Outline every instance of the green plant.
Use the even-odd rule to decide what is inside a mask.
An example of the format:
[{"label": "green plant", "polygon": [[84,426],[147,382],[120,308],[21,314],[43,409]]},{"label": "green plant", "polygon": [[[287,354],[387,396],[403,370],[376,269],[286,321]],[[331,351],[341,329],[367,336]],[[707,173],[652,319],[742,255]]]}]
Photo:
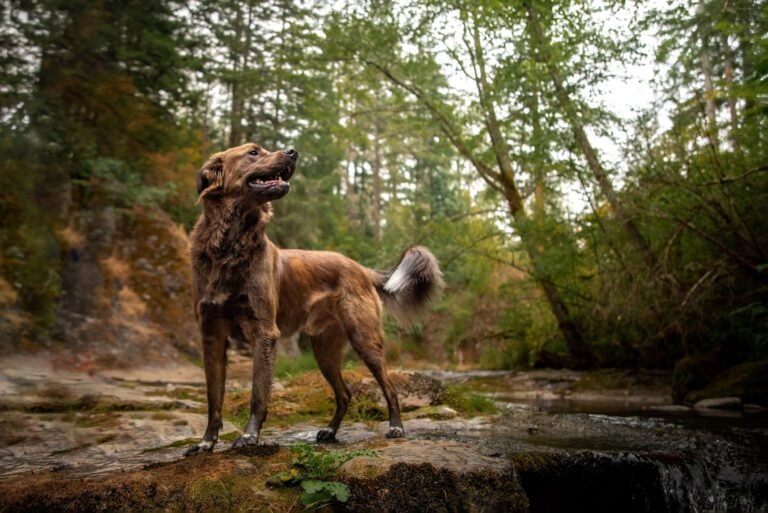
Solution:
[{"label": "green plant", "polygon": [[334,502],[346,502],[349,497],[349,488],[345,483],[329,480],[335,477],[340,466],[350,459],[361,456],[376,457],[376,453],[370,450],[338,451],[317,450],[308,444],[304,443],[291,445],[290,450],[297,455],[293,460],[291,469],[273,475],[266,481],[270,484],[280,486],[288,486],[300,484],[302,488],[301,500],[306,509],[315,509]]}]

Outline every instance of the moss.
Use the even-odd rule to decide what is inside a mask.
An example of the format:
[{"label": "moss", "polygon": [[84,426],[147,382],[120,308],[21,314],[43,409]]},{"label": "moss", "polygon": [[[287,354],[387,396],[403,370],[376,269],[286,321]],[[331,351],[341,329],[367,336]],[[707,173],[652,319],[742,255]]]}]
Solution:
[{"label": "moss", "polygon": [[[143,450],[142,453],[148,453],[155,452],[171,448],[179,448],[192,446],[201,440],[198,438],[187,438],[185,439],[177,440],[168,444]],[[239,436],[239,432],[233,431],[219,436],[219,441],[228,442],[232,442]]]},{"label": "moss", "polygon": [[[175,416],[171,413],[164,411],[160,411],[162,412],[155,412],[151,414],[150,418],[153,420],[163,421],[167,421],[175,419]],[[174,421],[174,425],[178,425],[175,423]]]},{"label": "moss", "polygon": [[573,385],[573,390],[603,390],[624,389],[631,388],[635,382],[635,378],[626,371],[619,369],[601,369],[585,373]]},{"label": "moss", "polygon": [[13,480],[0,483],[0,511],[19,512],[58,511],[66,512],[89,511],[165,511],[169,512],[248,511],[280,512],[301,511],[296,489],[269,490],[265,483],[266,478],[276,466],[283,467],[289,463],[291,457],[287,450],[273,450],[269,454],[246,457],[235,454],[221,454],[205,455],[152,466],[144,470],[103,476],[95,479],[62,479],[56,474],[31,475],[22,481]]},{"label": "moss", "polygon": [[439,401],[447,405],[465,416],[473,416],[483,414],[493,414],[498,413],[498,409],[495,403],[490,399],[483,395],[473,392],[464,384],[445,387],[440,396]]},{"label": "moss", "polygon": [[387,414],[385,408],[380,405],[377,401],[367,396],[358,396],[353,399],[350,405],[345,419],[352,421],[360,421],[364,422],[375,421],[382,421],[387,419]]}]

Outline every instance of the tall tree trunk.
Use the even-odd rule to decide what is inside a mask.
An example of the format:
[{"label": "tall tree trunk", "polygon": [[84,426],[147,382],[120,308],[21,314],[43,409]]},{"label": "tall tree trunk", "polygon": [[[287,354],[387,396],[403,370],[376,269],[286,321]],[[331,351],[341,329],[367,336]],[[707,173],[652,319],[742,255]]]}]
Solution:
[{"label": "tall tree trunk", "polygon": [[355,203],[353,186],[354,188],[353,179],[354,177],[349,175],[354,173],[353,166],[352,168],[353,158],[351,144],[348,144],[345,155],[345,168],[344,179],[347,201],[347,205],[346,214],[349,224],[352,225],[354,221],[354,207]]},{"label": "tall tree trunk", "polygon": [[732,147],[735,153],[739,150],[738,133],[738,114],[734,84],[733,52],[728,42],[727,36],[721,35],[721,44],[723,48],[724,62],[724,75],[727,91],[726,90],[728,108],[730,120],[730,138]]},{"label": "tall tree trunk", "polygon": [[533,175],[535,184],[534,195],[534,219],[537,221],[543,221],[545,214],[544,181],[545,169],[545,150],[543,146],[543,136],[540,117],[539,102],[539,98],[538,91],[532,95],[530,104],[531,112],[533,156],[533,162],[531,174]]},{"label": "tall tree trunk", "polygon": [[250,48],[243,48],[242,36],[245,30],[247,40],[250,41],[250,27],[251,19],[248,20],[248,27],[243,28],[243,14],[238,6],[235,18],[235,40],[232,50],[233,75],[230,90],[231,95],[230,114],[229,146],[236,146],[242,143],[242,120],[244,105],[244,99],[245,93],[243,86],[243,74],[247,60],[247,53]]},{"label": "tall tree trunk", "polygon": [[[715,94],[713,84],[713,70],[709,45],[709,26],[699,27],[700,29],[703,34],[701,44],[701,62],[704,81],[704,97],[708,136],[713,147],[718,149],[719,145],[719,138],[716,115]],[[698,11],[700,18],[704,16],[706,9],[704,0],[699,0]]]},{"label": "tall tree trunk", "polygon": [[374,131],[374,144],[373,149],[374,153],[372,166],[373,170],[373,210],[374,232],[374,237],[377,242],[380,242],[382,238],[381,219],[381,211],[382,207],[381,202],[382,189],[381,174],[382,161],[381,148],[381,123],[380,116],[377,112],[375,120]]},{"label": "tall tree trunk", "polygon": [[[756,3],[751,0],[737,0],[734,4],[733,8],[735,11],[736,23],[743,28],[738,35],[738,52],[741,60],[740,64],[742,80],[746,80],[753,75],[754,70],[753,47],[753,25],[757,19],[760,19],[759,12],[759,7],[756,8]],[[754,107],[755,103],[753,96],[747,96],[745,99],[743,114],[749,115]]]},{"label": "tall tree trunk", "polygon": [[640,254],[649,269],[654,270],[657,265],[657,259],[634,221],[625,210],[587,135],[574,103],[564,85],[560,71],[553,59],[548,38],[545,33],[535,7],[530,2],[526,2],[529,28],[539,60],[546,63],[549,75],[555,88],[556,97],[570,124],[574,138],[599,186],[602,193],[608,201],[614,213],[622,224],[630,241]]}]

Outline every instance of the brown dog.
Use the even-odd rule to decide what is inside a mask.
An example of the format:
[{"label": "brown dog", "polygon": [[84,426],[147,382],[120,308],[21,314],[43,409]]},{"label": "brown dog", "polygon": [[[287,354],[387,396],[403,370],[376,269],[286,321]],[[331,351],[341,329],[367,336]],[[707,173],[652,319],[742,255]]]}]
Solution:
[{"label": "brown dog", "polygon": [[443,284],[436,258],[424,247],[413,247],[405,251],[396,267],[390,272],[381,272],[368,269],[338,253],[279,249],[266,237],[265,230],[272,215],[270,201],[279,199],[290,190],[289,180],[295,171],[298,154],[295,150],[268,152],[255,144],[249,143],[214,155],[198,173],[198,191],[205,208],[192,233],[192,257],[196,316],[202,335],[208,406],[208,424],[202,442],[186,450],[185,455],[213,450],[222,424],[227,338],[231,336],[249,341],[253,350],[253,372],[251,414],[244,434],[234,442],[234,447],[258,444],[260,428],[266,418],[277,340],[303,330],[310,335],[315,356],[322,373],[335,391],[336,411],[328,426],[317,433],[317,441],[332,441],[346,412],[351,396],[341,374],[343,348],[347,339],[380,385],[387,403],[390,427],[387,437],[400,437],[404,435],[396,393],[387,375],[383,350],[382,305],[400,321],[408,322],[419,309],[426,305]]}]

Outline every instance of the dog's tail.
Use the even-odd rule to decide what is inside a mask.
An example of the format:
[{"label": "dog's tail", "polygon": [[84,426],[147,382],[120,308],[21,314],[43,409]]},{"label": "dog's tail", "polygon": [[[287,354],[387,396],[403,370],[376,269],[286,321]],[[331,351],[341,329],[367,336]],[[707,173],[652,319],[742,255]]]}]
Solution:
[{"label": "dog's tail", "polygon": [[442,275],[436,258],[427,248],[420,246],[413,246],[404,251],[395,267],[389,272],[373,271],[376,288],[387,312],[391,314],[399,323],[406,325],[413,323],[429,302],[435,298],[444,286]]}]

